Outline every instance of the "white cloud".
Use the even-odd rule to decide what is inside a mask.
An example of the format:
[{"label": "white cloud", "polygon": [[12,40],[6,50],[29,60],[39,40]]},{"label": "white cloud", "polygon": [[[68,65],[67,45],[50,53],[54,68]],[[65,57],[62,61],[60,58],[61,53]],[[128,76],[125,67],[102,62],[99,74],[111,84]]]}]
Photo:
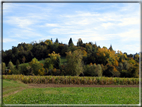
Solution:
[{"label": "white cloud", "polygon": [[107,29],[113,26],[115,24],[113,23],[107,22],[109,23],[102,23],[102,26],[106,29]]},{"label": "white cloud", "polygon": [[5,38],[3,38],[3,42],[6,43],[17,41],[15,39]]},{"label": "white cloud", "polygon": [[56,24],[47,24],[49,23],[45,24],[45,26],[50,27],[58,27],[60,25]]},{"label": "white cloud", "polygon": [[118,34],[121,38],[122,41],[139,41],[140,43],[140,30],[128,30],[130,31],[120,33]]},{"label": "white cloud", "polygon": [[12,25],[16,25],[17,27],[24,28],[34,23],[33,22],[33,21],[29,19],[27,19],[23,17],[9,17],[9,19],[5,21],[3,22],[5,22]]},{"label": "white cloud", "polygon": [[[96,8],[92,7],[92,11],[88,9],[89,10],[86,9],[91,7],[87,7],[82,10],[81,11],[80,7],[76,9],[72,8],[69,12],[64,12],[64,10],[63,6],[69,5],[67,4],[60,5],[54,4],[41,6],[35,5],[26,4],[27,8],[27,10],[21,11],[21,14],[15,13],[13,15],[5,16],[4,18],[4,22],[8,25],[10,25],[14,28],[7,30],[13,35],[9,37],[27,39],[25,38],[30,39],[35,37],[36,40],[43,38],[48,39],[54,37],[59,37],[58,39],[62,38],[63,43],[71,37],[72,37],[72,39],[76,41],[81,37],[84,42],[91,41],[97,41],[95,42],[101,41],[105,43],[107,41],[111,40],[115,40],[115,37],[123,42],[122,43],[131,41],[139,41],[140,33],[138,29],[140,28],[140,12],[135,11],[138,10],[136,6],[132,4],[128,5],[123,4],[121,5],[116,4],[109,7],[106,4],[105,7],[98,7],[100,6],[94,7]],[[24,4],[21,5],[22,9],[23,8]],[[8,9],[8,7],[5,7],[5,10]],[[19,9],[21,7],[17,5]],[[71,8],[70,6],[67,10]],[[50,35],[51,36],[46,36],[46,35]],[[61,37],[57,36],[60,35]]]},{"label": "white cloud", "polygon": [[129,17],[131,18],[125,18],[121,19],[121,23],[117,24],[120,26],[125,26],[134,25],[138,25],[136,24],[140,25],[140,18],[138,17],[131,17],[133,18]]}]

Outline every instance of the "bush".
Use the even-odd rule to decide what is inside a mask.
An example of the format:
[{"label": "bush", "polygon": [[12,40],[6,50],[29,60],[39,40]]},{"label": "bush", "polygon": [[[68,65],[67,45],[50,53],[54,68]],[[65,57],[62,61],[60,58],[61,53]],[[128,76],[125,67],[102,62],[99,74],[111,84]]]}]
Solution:
[{"label": "bush", "polygon": [[53,63],[51,59],[50,58],[46,58],[44,64],[44,68],[53,69]]},{"label": "bush", "polygon": [[31,69],[32,67],[32,71],[34,75],[38,75],[38,71],[42,69],[43,68],[41,64],[39,63],[34,63],[36,64],[32,64]]},{"label": "bush", "polygon": [[23,64],[19,66],[19,68],[20,74],[27,75],[31,74],[32,71],[30,66],[27,64]]},{"label": "bush", "polygon": [[86,76],[100,76],[98,77],[102,76],[102,68],[100,64],[97,65],[95,64],[90,63],[90,65],[85,65],[87,66],[83,69],[85,69],[84,74]]}]

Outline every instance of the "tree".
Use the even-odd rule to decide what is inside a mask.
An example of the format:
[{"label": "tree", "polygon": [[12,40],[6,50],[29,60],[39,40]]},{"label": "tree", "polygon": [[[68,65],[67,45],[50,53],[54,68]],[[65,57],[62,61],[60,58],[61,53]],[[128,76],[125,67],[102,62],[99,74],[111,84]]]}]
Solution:
[{"label": "tree", "polygon": [[15,69],[14,70],[14,66],[12,62],[10,60],[8,64],[8,69],[12,70],[11,71],[11,73],[13,73]]},{"label": "tree", "polygon": [[53,64],[54,68],[57,68],[57,70],[60,66],[61,62],[60,55],[55,53],[53,50],[53,53],[49,54],[50,58],[50,60],[48,59],[51,64]]},{"label": "tree", "polygon": [[5,74],[6,66],[4,62],[2,62],[2,73]]},{"label": "tree", "polygon": [[58,38],[56,38],[55,43],[59,43],[58,40]]},{"label": "tree", "polygon": [[112,45],[111,44],[109,50],[112,51],[113,51]]},{"label": "tree", "polygon": [[19,60],[17,58],[16,65],[17,70],[19,68],[19,64],[20,64]]},{"label": "tree", "polygon": [[79,37],[77,44],[77,46],[82,46],[83,44],[81,37],[80,39]]},{"label": "tree", "polygon": [[44,68],[53,69],[53,63],[51,59],[50,58],[46,58],[44,64]]},{"label": "tree", "polygon": [[71,37],[68,43],[69,46],[73,46],[74,45]]},{"label": "tree", "polygon": [[38,75],[39,70],[42,70],[43,66],[43,64],[42,64],[35,58],[33,58],[31,62],[29,62],[30,67],[31,65],[32,71],[35,75]]},{"label": "tree", "polygon": [[102,68],[100,64],[98,64],[95,70],[98,77],[99,75],[99,77],[102,76]]},{"label": "tree", "polygon": [[10,60],[8,64],[8,69],[12,70],[13,68],[14,70],[14,66],[12,62]]},{"label": "tree", "polygon": [[80,50],[75,50],[74,52],[70,52],[72,51],[65,53],[68,55],[66,56],[67,62],[66,71],[67,75],[69,75],[76,76],[74,75],[79,76],[82,72],[83,74],[83,68],[82,57],[83,59],[82,51]]}]

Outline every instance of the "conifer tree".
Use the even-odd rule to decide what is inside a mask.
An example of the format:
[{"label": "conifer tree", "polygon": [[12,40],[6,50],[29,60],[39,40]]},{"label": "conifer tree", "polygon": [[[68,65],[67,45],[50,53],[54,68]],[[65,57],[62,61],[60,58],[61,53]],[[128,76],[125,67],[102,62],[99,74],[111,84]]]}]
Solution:
[{"label": "conifer tree", "polygon": [[71,37],[68,43],[69,46],[73,46],[73,42]]},{"label": "conifer tree", "polygon": [[113,49],[111,44],[109,50],[112,51]]},{"label": "conifer tree", "polygon": [[55,43],[59,43],[58,40],[58,39],[57,37]]}]

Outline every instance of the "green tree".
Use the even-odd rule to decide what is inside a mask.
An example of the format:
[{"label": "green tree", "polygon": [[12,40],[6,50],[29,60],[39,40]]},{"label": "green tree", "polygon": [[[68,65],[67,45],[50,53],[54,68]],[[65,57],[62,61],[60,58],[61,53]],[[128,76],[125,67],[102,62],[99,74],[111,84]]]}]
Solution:
[{"label": "green tree", "polygon": [[20,64],[19,60],[17,58],[16,65],[17,70],[19,68],[19,64]]},{"label": "green tree", "polygon": [[70,52],[72,51],[65,53],[68,55],[66,56],[67,62],[66,71],[67,75],[69,75],[76,76],[74,75],[79,76],[82,72],[83,74],[83,68],[82,57],[83,59],[82,51],[80,50],[75,50],[74,52]]},{"label": "green tree", "polygon": [[44,64],[44,68],[53,69],[53,63],[51,59],[50,58],[46,58]]},{"label": "green tree", "polygon": [[8,69],[12,70],[11,71],[11,73],[13,73],[15,69],[14,70],[14,66],[12,62],[10,60],[8,64]]},{"label": "green tree", "polygon": [[79,37],[77,44],[77,46],[82,46],[83,44],[81,37],[80,39]]},{"label": "green tree", "polygon": [[71,37],[68,43],[69,46],[74,46],[72,39]]},{"label": "green tree", "polygon": [[31,65],[32,72],[34,75],[38,75],[39,70],[42,70],[43,66],[43,64],[39,62],[36,58],[33,58],[31,62],[29,62],[30,67]]},{"label": "green tree", "polygon": [[8,69],[12,70],[13,68],[14,70],[14,66],[12,62],[10,60],[8,64]]},{"label": "green tree", "polygon": [[2,73],[5,74],[6,66],[4,62],[2,62]]},{"label": "green tree", "polygon": [[102,76],[102,68],[100,64],[98,64],[95,70],[98,77],[99,75],[99,77]]},{"label": "green tree", "polygon": [[55,43],[59,43],[58,38],[56,38]]},{"label": "green tree", "polygon": [[113,51],[112,45],[111,44],[109,50],[112,51]]}]

